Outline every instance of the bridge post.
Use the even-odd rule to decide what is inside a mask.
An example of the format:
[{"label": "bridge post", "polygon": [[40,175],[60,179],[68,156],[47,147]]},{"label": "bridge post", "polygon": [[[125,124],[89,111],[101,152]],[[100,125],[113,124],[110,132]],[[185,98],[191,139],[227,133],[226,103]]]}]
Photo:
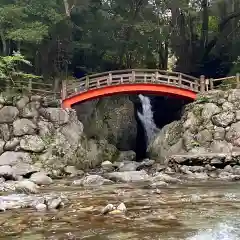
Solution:
[{"label": "bridge post", "polygon": [[61,94],[62,92],[61,96],[62,94],[62,100],[66,99],[67,95],[67,81],[66,80],[62,80],[62,89]]},{"label": "bridge post", "polygon": [[[158,76],[159,72],[157,70],[155,73],[155,82],[158,82]],[[154,81],[153,80],[153,82],[154,82]]]},{"label": "bridge post", "polygon": [[200,77],[200,91],[201,93],[205,92],[205,77],[206,76],[202,75]]},{"label": "bridge post", "polygon": [[179,77],[179,82],[178,83],[180,87],[182,84],[182,74],[180,72]]},{"label": "bridge post", "polygon": [[32,79],[29,79],[28,86],[28,93],[31,93],[32,89]]},{"label": "bridge post", "polygon": [[108,78],[107,85],[111,85],[112,83],[112,73],[110,71]]},{"label": "bridge post", "polygon": [[85,89],[88,90],[89,86],[89,76],[87,74],[85,82]]},{"label": "bridge post", "polygon": [[213,90],[214,87],[213,82],[213,78],[210,78],[209,81],[210,86],[210,90]]},{"label": "bridge post", "polygon": [[240,86],[240,74],[238,73],[236,73],[236,78],[237,86],[235,87],[239,88]]},{"label": "bridge post", "polygon": [[135,71],[133,69],[132,74],[132,82],[135,82],[136,78],[135,77]]}]

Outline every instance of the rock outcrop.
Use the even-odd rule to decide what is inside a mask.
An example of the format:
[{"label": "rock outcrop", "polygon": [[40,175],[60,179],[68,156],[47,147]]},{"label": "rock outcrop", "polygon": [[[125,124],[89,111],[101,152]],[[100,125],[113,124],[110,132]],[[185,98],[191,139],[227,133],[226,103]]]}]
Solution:
[{"label": "rock outcrop", "polygon": [[30,96],[32,97],[23,96],[5,97],[1,94],[0,99],[0,166],[3,167],[3,177],[10,172],[13,177],[23,176],[31,174],[35,172],[43,171],[52,176],[59,176],[65,174],[66,165],[74,166],[80,169],[84,169],[97,166],[103,161],[112,159],[118,153],[116,148],[105,140],[97,141],[87,139],[83,132],[83,125],[78,119],[75,110],[70,109],[66,110],[59,108],[49,106],[45,99],[39,96]]},{"label": "rock outcrop", "polygon": [[177,154],[185,154],[228,153],[240,151],[240,89],[234,89],[227,91],[211,91],[204,95],[199,95],[196,101],[187,105],[181,120],[170,123],[172,124],[167,125],[161,129],[154,140],[149,147],[149,153],[151,158],[163,163],[166,157]]},{"label": "rock outcrop", "polygon": [[134,114],[134,104],[127,95],[122,95],[116,96],[105,97],[101,99],[97,100],[88,101],[84,103],[74,106],[74,109],[76,109],[78,116],[80,120],[84,125],[84,131],[89,138],[105,139],[112,144],[116,146],[119,150],[124,151],[131,150],[135,149],[135,145],[137,134],[137,125]]}]

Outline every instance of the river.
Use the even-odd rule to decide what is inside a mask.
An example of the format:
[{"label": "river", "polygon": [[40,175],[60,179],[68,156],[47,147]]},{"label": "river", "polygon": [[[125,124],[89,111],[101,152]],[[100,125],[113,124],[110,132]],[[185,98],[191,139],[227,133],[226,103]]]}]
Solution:
[{"label": "river", "polygon": [[[47,212],[40,212],[30,209],[20,209],[6,212],[0,214],[0,239],[22,239],[26,240],[55,239],[61,240],[66,239],[109,240],[166,240],[234,240],[240,239],[240,187],[239,183],[213,182],[192,182],[164,187],[157,191],[149,188],[143,184],[116,184],[108,185],[92,188],[84,188],[70,185],[71,181],[63,180],[59,180],[47,188],[45,187],[43,191],[48,193],[51,192],[60,193],[66,196],[69,200],[63,209]],[[128,209],[125,215],[100,215],[101,209],[109,203],[118,204],[123,201]]]}]

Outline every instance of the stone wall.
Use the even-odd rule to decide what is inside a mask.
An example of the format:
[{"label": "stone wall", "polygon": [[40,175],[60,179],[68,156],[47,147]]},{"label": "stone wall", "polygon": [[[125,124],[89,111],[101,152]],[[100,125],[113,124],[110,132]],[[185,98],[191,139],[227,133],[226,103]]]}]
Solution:
[{"label": "stone wall", "polygon": [[172,124],[167,125],[161,129],[154,140],[149,147],[149,151],[151,158],[158,160],[160,162],[164,161],[165,157],[176,154],[183,154],[228,153],[240,151],[240,88],[227,91],[213,91],[203,95],[199,95],[196,101],[187,105],[181,120],[170,123]]},{"label": "stone wall", "polygon": [[72,165],[80,169],[84,169],[97,166],[104,160],[112,160],[118,153],[115,147],[107,143],[107,141],[103,140],[97,142],[93,140],[88,140],[83,132],[83,125],[78,119],[74,109],[66,110],[60,108],[52,107],[40,96],[21,96],[5,97],[1,95],[0,98],[0,166],[9,165],[13,168],[17,175],[23,175],[42,170],[42,169],[52,176],[60,176],[64,174],[67,166]]}]

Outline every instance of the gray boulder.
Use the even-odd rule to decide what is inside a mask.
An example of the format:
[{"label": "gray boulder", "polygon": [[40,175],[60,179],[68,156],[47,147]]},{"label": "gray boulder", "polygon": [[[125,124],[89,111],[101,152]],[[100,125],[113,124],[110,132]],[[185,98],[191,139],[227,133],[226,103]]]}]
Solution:
[{"label": "gray boulder", "polygon": [[149,175],[143,170],[139,171],[135,171],[119,172],[115,172],[107,173],[105,176],[111,180],[118,182],[138,182],[149,181],[150,179]]},{"label": "gray boulder", "polygon": [[45,144],[43,140],[38,136],[26,135],[20,141],[20,148],[23,150],[33,152],[39,153],[43,151],[45,148]]},{"label": "gray boulder", "polygon": [[7,141],[10,139],[10,130],[8,124],[0,124],[0,139],[4,139],[2,140]]},{"label": "gray boulder", "polygon": [[36,126],[33,122],[28,119],[19,119],[13,122],[13,134],[16,136],[30,135],[34,135],[37,127]]},{"label": "gray boulder", "polygon": [[0,157],[0,166],[7,165],[13,166],[14,165],[18,163],[24,162],[27,163],[32,163],[32,160],[30,155],[29,154],[29,153],[24,152],[20,152],[6,151],[8,152],[4,152]]},{"label": "gray boulder", "polygon": [[113,183],[113,182],[98,175],[89,175],[85,177],[84,177],[81,179],[73,181],[73,185],[88,186],[98,186],[106,184],[110,184]]},{"label": "gray boulder", "polygon": [[17,182],[15,186],[15,190],[18,192],[29,194],[30,193],[37,193],[39,192],[39,188],[38,185],[31,181],[27,180],[23,180],[18,182]]},{"label": "gray boulder", "polygon": [[16,149],[16,148],[20,143],[20,139],[16,138],[13,138],[7,142],[6,143],[4,147],[4,150],[7,151],[11,151]]},{"label": "gray boulder", "polygon": [[41,172],[35,172],[37,173],[33,173],[30,178],[30,182],[31,181],[39,185],[49,185],[53,183],[51,182],[53,182],[51,178],[46,175],[45,173]]},{"label": "gray boulder", "polygon": [[6,179],[14,179],[15,177],[14,172],[11,166],[7,165],[2,165],[4,166],[0,166],[0,177],[2,177]]},{"label": "gray boulder", "polygon": [[58,124],[56,125],[61,125],[66,124],[69,120],[69,115],[67,111],[63,109],[59,108],[41,108],[39,111],[42,116],[46,119],[53,123]]},{"label": "gray boulder", "polygon": [[19,113],[19,112],[17,108],[12,106],[4,106],[4,107],[0,109],[0,124],[5,123],[12,123],[17,117]]},{"label": "gray boulder", "polygon": [[222,127],[226,127],[232,123],[233,123],[235,116],[236,115],[232,112],[222,112],[218,114],[217,114],[212,117],[212,122],[217,126]]}]

